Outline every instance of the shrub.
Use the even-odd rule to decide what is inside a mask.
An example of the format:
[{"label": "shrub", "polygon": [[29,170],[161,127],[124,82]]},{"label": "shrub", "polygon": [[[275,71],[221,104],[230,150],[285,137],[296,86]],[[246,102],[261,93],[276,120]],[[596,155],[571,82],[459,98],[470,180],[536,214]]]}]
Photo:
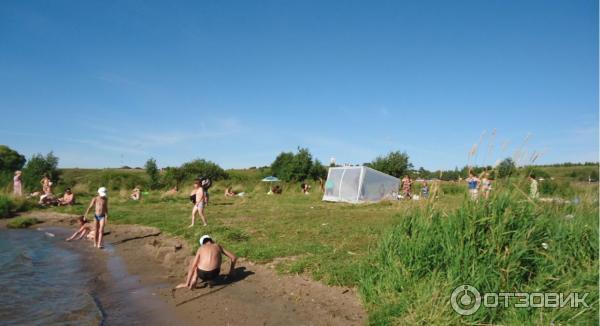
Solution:
[{"label": "shrub", "polygon": [[167,167],[164,174],[162,178],[163,182],[161,182],[165,185],[174,185],[179,188],[181,184],[185,178],[185,174],[183,170],[183,169],[176,167]]},{"label": "shrub", "polygon": [[149,178],[148,187],[151,189],[155,189],[159,187],[160,185],[159,173],[158,168],[156,162],[153,158],[149,158],[145,164],[145,170]]},{"label": "shrub", "polygon": [[38,154],[34,154],[28,161],[23,170],[23,183],[26,188],[30,190],[36,190],[41,188],[40,181],[44,174],[48,174],[53,182],[56,183],[60,175],[60,172],[57,167],[59,159],[51,152],[45,156]]},{"label": "shrub", "polygon": [[409,157],[405,152],[395,151],[396,152],[391,152],[385,156],[379,156],[373,161],[366,165],[374,169],[393,176],[400,178],[407,174],[408,174],[409,170],[413,167],[411,163],[409,163]]},{"label": "shrub", "polygon": [[9,147],[4,145],[0,145],[0,171],[8,171],[12,173],[17,170],[20,170],[24,165],[26,161],[25,157]]},{"label": "shrub", "polygon": [[0,218],[3,218],[10,217],[11,214],[13,209],[13,204],[10,198],[9,197],[0,195]]},{"label": "shrub", "polygon": [[185,163],[181,166],[181,170],[182,170],[186,180],[194,179],[201,177],[206,177],[210,178],[215,181],[227,178],[227,174],[220,166],[213,162],[202,159],[198,159]]},{"label": "shrub", "polygon": [[7,223],[7,227],[10,228],[28,228],[28,227],[36,224],[40,222],[35,218],[27,217],[18,217],[14,219]]},{"label": "shrub", "polygon": [[510,158],[507,158],[500,162],[497,168],[499,178],[506,178],[511,176],[516,170],[516,166],[514,161]]},{"label": "shrub", "polygon": [[289,182],[295,182],[310,179],[316,179],[324,174],[325,169],[319,161],[313,162],[312,156],[308,149],[299,147],[297,153],[287,152],[283,152],[279,154],[271,165],[271,172],[281,180]]}]

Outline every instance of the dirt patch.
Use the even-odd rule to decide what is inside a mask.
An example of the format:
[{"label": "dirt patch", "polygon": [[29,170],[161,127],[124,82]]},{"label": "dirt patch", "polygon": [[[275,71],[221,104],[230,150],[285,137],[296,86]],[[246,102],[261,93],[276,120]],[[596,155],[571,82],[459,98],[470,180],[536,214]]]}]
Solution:
[{"label": "dirt patch", "polygon": [[[232,324],[257,325],[361,325],[366,323],[366,314],[359,301],[355,290],[351,288],[327,286],[303,276],[278,275],[271,266],[260,265],[241,259],[232,278],[221,277],[214,286],[197,289],[193,291],[186,289],[170,290],[177,284],[184,280],[186,269],[192,258],[192,249],[185,240],[164,235],[156,228],[133,225],[120,225],[108,223],[105,240],[114,247],[115,253],[121,257],[125,264],[128,272],[137,276],[142,284],[148,287],[170,307],[178,318],[187,324],[204,324],[225,325]],[[45,224],[67,226],[75,224],[77,216],[48,212],[32,212],[24,215],[36,217]],[[228,263],[226,260],[221,269],[224,274],[228,272]],[[281,260],[289,260],[297,257],[288,257]]]}]

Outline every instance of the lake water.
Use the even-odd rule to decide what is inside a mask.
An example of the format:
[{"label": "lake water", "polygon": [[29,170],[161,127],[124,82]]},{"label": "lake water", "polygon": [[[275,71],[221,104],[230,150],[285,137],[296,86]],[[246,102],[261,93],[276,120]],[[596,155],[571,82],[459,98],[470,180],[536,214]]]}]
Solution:
[{"label": "lake water", "polygon": [[[59,228],[39,228],[22,230],[0,230],[0,325],[180,325],[181,323],[166,304],[156,297],[156,287],[146,287],[141,284],[136,276],[128,274],[124,263],[110,243],[105,243],[106,249],[101,252],[93,248],[90,241],[84,240],[68,243],[63,240],[75,230]],[[95,269],[101,266],[104,274]]]},{"label": "lake water", "polygon": [[0,323],[4,325],[47,324],[99,325],[103,322],[103,314],[91,291],[90,282],[94,275],[85,269],[83,258],[81,254],[64,246],[58,245],[57,241],[61,241],[65,238],[58,239],[43,231],[31,230],[0,230]]}]

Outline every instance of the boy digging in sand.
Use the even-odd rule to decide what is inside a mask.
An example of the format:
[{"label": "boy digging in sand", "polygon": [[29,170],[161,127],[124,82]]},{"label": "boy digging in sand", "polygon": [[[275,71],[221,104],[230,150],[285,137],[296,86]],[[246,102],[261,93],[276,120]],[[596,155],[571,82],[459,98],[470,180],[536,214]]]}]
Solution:
[{"label": "boy digging in sand", "polygon": [[107,191],[105,187],[100,187],[98,190],[98,196],[94,197],[91,201],[84,215],[84,216],[87,221],[87,216],[91,208],[95,205],[95,218],[94,241],[94,247],[102,249],[104,244],[102,243],[105,224],[108,219],[108,206]]},{"label": "boy digging in sand", "polygon": [[200,246],[192,263],[189,268],[185,284],[184,282],[176,286],[176,289],[181,288],[188,287],[190,290],[195,288],[198,278],[205,282],[211,281],[215,279],[219,276],[222,257],[223,254],[228,257],[230,261],[229,275],[231,276],[234,270],[237,257],[232,253],[228,251],[213,241],[209,235],[204,235],[199,239]]}]

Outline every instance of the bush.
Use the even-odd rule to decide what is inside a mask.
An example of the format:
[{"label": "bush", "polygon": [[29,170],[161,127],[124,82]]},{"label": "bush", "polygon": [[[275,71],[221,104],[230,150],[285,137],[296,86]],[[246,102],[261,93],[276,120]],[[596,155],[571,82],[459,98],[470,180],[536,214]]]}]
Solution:
[{"label": "bush", "polygon": [[374,169],[387,174],[391,175],[395,177],[400,178],[409,173],[409,170],[413,167],[411,163],[409,163],[409,157],[405,152],[395,151],[396,152],[391,152],[385,156],[380,156],[370,163],[366,165]]},{"label": "bush", "polygon": [[0,145],[0,171],[7,171],[14,174],[14,171],[19,170],[23,167],[26,161],[25,157],[9,147],[4,145]]},{"label": "bush", "polygon": [[538,187],[540,194],[545,195],[551,195],[567,197],[574,195],[574,190],[570,186],[569,182],[567,181],[558,182],[550,179],[546,179],[538,182]]},{"label": "bush", "polygon": [[23,197],[17,198],[12,198],[4,195],[0,195],[0,218],[4,218],[11,217],[14,213],[19,212],[23,212],[35,207],[35,202],[30,201]]},{"label": "bush", "polygon": [[38,154],[34,154],[28,161],[23,170],[23,183],[26,188],[32,191],[37,190],[41,188],[40,181],[46,172],[49,175],[51,180],[55,183],[57,183],[60,173],[57,167],[59,159],[51,152],[45,156]]},{"label": "bush", "polygon": [[0,218],[5,218],[10,217],[13,210],[13,205],[12,201],[9,197],[0,195]]},{"label": "bush", "polygon": [[162,178],[162,183],[167,186],[175,185],[178,189],[185,178],[185,174],[183,170],[183,169],[176,167],[167,167],[164,174]]},{"label": "bush", "polygon": [[28,228],[28,227],[36,224],[40,222],[35,218],[18,217],[7,223],[7,227],[10,228]]},{"label": "bush", "polygon": [[507,158],[500,162],[497,168],[498,174],[498,178],[506,178],[511,176],[516,170],[516,166],[514,161],[510,158]]},{"label": "bush", "polygon": [[182,170],[186,180],[195,179],[201,177],[207,177],[215,181],[227,178],[227,174],[220,166],[213,162],[202,159],[197,159],[183,164],[180,169]]},{"label": "bush", "polygon": [[298,153],[287,152],[283,152],[279,154],[271,165],[271,171],[275,176],[284,181],[291,182],[296,182],[311,179],[317,179],[327,173],[325,169],[319,161],[313,162],[312,156],[308,149],[304,148],[298,148]]},{"label": "bush", "polygon": [[160,186],[159,171],[156,162],[153,158],[149,158],[145,164],[145,170],[149,178],[148,187],[151,189],[155,189],[159,187]]}]

